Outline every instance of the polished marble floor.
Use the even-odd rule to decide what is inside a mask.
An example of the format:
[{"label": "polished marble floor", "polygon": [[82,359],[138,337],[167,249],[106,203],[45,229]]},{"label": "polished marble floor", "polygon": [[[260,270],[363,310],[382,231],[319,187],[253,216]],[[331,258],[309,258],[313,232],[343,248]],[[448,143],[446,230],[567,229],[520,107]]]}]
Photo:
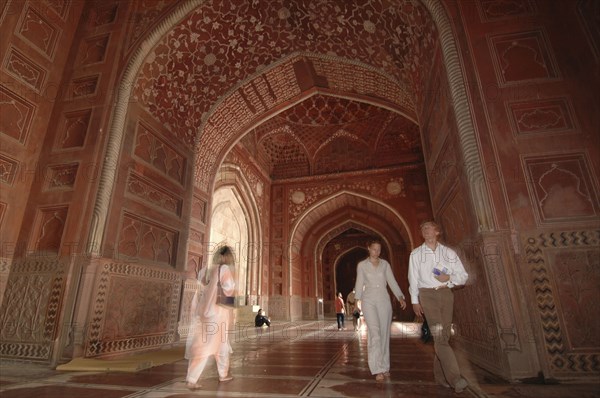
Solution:
[{"label": "polished marble floor", "polygon": [[432,371],[433,345],[422,343],[418,337],[419,328],[417,324],[394,323],[392,327],[391,358],[391,377],[384,382],[376,382],[369,372],[367,362],[366,331],[338,330],[333,319],[319,322],[273,323],[271,328],[259,333],[253,328],[244,328],[235,333],[231,366],[232,382],[219,383],[214,362],[210,363],[201,378],[202,389],[193,392],[186,389],[184,381],[187,365],[185,359],[133,373],[105,372],[69,372],[53,370],[39,364],[0,360],[0,398],[126,398],[245,397],[456,397],[520,397],[527,398],[550,397],[600,397],[600,384],[542,385],[509,384],[497,379],[459,357],[464,376],[469,380],[470,388],[459,394],[434,383]]}]

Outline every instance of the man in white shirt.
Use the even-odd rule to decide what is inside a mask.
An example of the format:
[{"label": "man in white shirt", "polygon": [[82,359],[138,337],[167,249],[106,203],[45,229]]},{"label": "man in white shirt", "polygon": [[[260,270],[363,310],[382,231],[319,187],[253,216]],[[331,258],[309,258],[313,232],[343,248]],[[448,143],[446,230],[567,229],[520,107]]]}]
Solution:
[{"label": "man in white shirt", "polygon": [[425,242],[411,252],[408,271],[409,291],[415,314],[426,317],[434,337],[435,356],[434,361],[434,375],[436,382],[444,386],[453,387],[457,393],[462,392],[468,385],[467,381],[461,376],[459,367],[453,350],[449,343],[453,312],[453,293],[451,289],[455,286],[465,284],[468,279],[468,275],[460,259],[454,250],[438,242],[440,231],[439,225],[431,220],[421,224],[421,232]]}]

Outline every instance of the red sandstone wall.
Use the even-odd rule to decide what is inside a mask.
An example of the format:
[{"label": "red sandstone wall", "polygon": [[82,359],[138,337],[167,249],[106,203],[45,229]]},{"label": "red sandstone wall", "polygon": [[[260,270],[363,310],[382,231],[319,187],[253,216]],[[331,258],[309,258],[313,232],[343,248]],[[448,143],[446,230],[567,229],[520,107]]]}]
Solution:
[{"label": "red sandstone wall", "polygon": [[[2,62],[0,89],[0,167],[1,171],[0,206],[0,297],[2,325],[0,338],[2,355],[22,356],[38,360],[48,360],[51,356],[52,342],[58,334],[61,317],[54,309],[59,307],[65,293],[65,273],[68,265],[58,261],[56,255],[61,249],[67,251],[73,249],[62,245],[64,236],[69,233],[68,214],[76,184],[84,184],[85,166],[73,158],[50,156],[50,147],[56,152],[71,152],[78,142],[68,139],[69,120],[76,120],[80,114],[71,113],[72,119],[60,115],[56,110],[57,103],[61,103],[66,99],[75,100],[81,92],[79,83],[63,75],[64,67],[72,58],[70,52],[82,10],[83,3],[5,2],[0,3],[0,58]],[[38,252],[31,259],[23,262],[20,258],[27,252]],[[23,292],[28,292],[28,300],[22,297]],[[28,198],[32,198],[35,204],[28,204]]]},{"label": "red sandstone wall", "polygon": [[[55,254],[59,251],[61,242],[60,238],[65,229],[69,202],[76,180],[77,169],[83,166],[70,159],[48,158],[48,147],[53,148],[57,151],[71,151],[78,141],[67,137],[69,121],[74,121],[77,117],[61,117],[55,111],[55,106],[66,98],[74,100],[79,92],[77,83],[63,79],[63,69],[69,58],[74,36],[82,10],[82,2],[62,5],[38,2],[3,2],[0,6],[1,37],[0,42],[0,59],[4,61],[0,87],[0,135],[2,175],[2,189],[0,193],[0,223],[2,230],[2,246],[0,254],[4,263],[29,251],[44,250]],[[26,210],[26,204],[31,191],[37,199],[37,206]],[[21,229],[24,221],[27,227]]]},{"label": "red sandstone wall", "polygon": [[[495,236],[484,234],[481,247],[472,253],[478,267],[479,283],[457,301],[468,306],[470,315],[457,315],[467,326],[481,321],[472,312],[484,313],[493,310],[499,333],[493,340],[484,329],[471,328],[464,334],[472,341],[481,343],[477,356],[485,356],[483,348],[487,337],[496,351],[504,350],[504,359],[495,366],[510,366],[513,378],[539,366],[547,377],[565,377],[598,374],[600,369],[589,361],[589,355],[599,347],[600,326],[592,309],[583,303],[596,300],[599,278],[597,273],[600,238],[597,227],[600,219],[598,176],[600,169],[600,125],[597,111],[600,107],[598,66],[600,38],[597,3],[592,1],[511,1],[447,2],[461,45],[470,97],[487,185],[494,209],[494,219],[498,230]],[[535,350],[529,351],[531,356],[511,359],[512,353],[525,353],[533,340],[545,351],[538,364],[535,360]],[[524,300],[528,305],[519,308],[518,303]],[[481,301],[489,294],[491,303]]]},{"label": "red sandstone wall", "polygon": [[[3,354],[31,359],[49,360],[63,354],[51,352],[57,337],[71,354],[82,341],[94,275],[80,266],[90,261],[85,255],[99,174],[103,163],[107,132],[113,110],[112,105],[117,92],[115,85],[128,54],[135,50],[140,38],[164,12],[158,3],[140,10],[137,3],[126,1],[102,2],[8,2],[0,4],[0,17],[2,29],[0,56],[4,63],[1,76],[0,135],[3,185],[0,195],[0,221],[2,233],[2,282],[0,286],[0,297],[8,297],[9,303],[3,303],[3,319],[5,323],[15,325],[16,335],[7,335],[10,329],[2,328]],[[75,297],[75,289],[82,274],[85,281],[82,297]],[[20,292],[28,291],[40,300],[22,300]],[[169,289],[171,297],[179,298],[179,289]],[[70,318],[75,310],[84,316],[79,319]],[[4,289],[9,268],[11,277]],[[11,266],[12,257],[20,259]],[[27,335],[22,334],[25,329],[33,330]],[[174,325],[169,321],[165,325],[172,329]]]}]

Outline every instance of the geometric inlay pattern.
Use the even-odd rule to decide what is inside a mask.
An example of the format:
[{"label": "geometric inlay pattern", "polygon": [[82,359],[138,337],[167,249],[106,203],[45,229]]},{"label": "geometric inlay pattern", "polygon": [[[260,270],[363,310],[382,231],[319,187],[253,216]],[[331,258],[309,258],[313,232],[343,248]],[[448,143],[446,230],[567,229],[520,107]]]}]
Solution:
[{"label": "geometric inlay pattern", "polygon": [[[341,191],[348,191],[365,194],[371,197],[378,198],[385,200],[393,200],[394,198],[407,196],[404,190],[404,181],[402,177],[390,178],[384,175],[380,176],[372,175],[369,181],[346,182],[342,183],[337,182],[332,184],[325,185],[321,184],[307,185],[302,188],[302,196],[302,201],[294,201],[294,196],[290,194],[287,210],[287,215],[290,224],[293,224],[298,217],[317,202],[334,194]],[[390,193],[388,187],[391,182],[393,187],[398,187],[398,191],[394,190]]]},{"label": "geometric inlay pattern", "polygon": [[385,109],[368,104],[341,98],[316,94],[293,107],[271,118],[250,132],[258,144],[259,158],[267,161],[266,167],[272,179],[279,179],[383,167],[406,163],[415,160],[415,154],[420,151],[420,140],[419,129],[415,123],[402,116]]},{"label": "geometric inlay pattern", "polygon": [[[553,376],[573,377],[596,372],[600,377],[600,360],[598,338],[571,334],[571,338],[580,339],[569,344],[568,325],[569,320],[561,318],[560,314],[570,311],[568,301],[579,295],[583,299],[593,297],[598,303],[598,293],[597,284],[593,286],[594,281],[598,282],[598,255],[600,248],[600,230],[585,230],[581,231],[562,231],[544,232],[524,237],[525,257],[532,280],[538,313],[538,318],[548,363]],[[556,253],[575,253],[583,251],[596,254],[587,258],[596,259],[576,266],[583,274],[588,273],[592,283],[585,283],[586,275],[577,276],[579,282],[561,295],[561,290],[568,286],[558,279],[574,276],[572,264],[566,267],[559,263],[553,265],[549,253],[556,257]],[[575,314],[579,322],[572,327],[582,328],[591,327],[589,320],[598,317],[597,310],[593,310],[587,315]],[[587,301],[577,305],[582,306],[596,305]],[[584,349],[580,348],[582,344],[588,346]],[[594,327],[599,328],[596,319]],[[578,292],[581,288],[586,291]],[[596,337],[600,331],[596,330]],[[570,347],[577,346],[577,350]],[[590,332],[594,333],[593,326]]]},{"label": "geometric inlay pattern", "polygon": [[56,260],[42,259],[31,259],[12,265],[10,276],[7,282],[3,304],[0,310],[0,356],[34,360],[49,360],[51,355],[54,341],[56,335],[63,298],[65,282],[65,265],[60,263]]},{"label": "geometric inlay pattern", "polygon": [[86,357],[155,348],[160,346],[174,343],[176,334],[178,310],[180,301],[181,283],[180,276],[177,272],[164,268],[157,268],[141,264],[123,263],[116,263],[108,261],[100,266],[92,315],[87,334],[85,353]]}]

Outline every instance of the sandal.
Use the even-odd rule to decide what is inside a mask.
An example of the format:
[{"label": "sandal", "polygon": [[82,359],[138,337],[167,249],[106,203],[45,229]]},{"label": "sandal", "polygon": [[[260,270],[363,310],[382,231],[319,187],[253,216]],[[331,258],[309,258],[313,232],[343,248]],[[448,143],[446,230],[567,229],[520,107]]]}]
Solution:
[{"label": "sandal", "polygon": [[384,380],[384,374],[382,373],[380,373],[376,375],[375,380],[378,382],[383,382]]},{"label": "sandal", "polygon": [[222,378],[219,378],[219,381],[222,382],[227,382],[233,380],[233,377],[229,375]]}]

